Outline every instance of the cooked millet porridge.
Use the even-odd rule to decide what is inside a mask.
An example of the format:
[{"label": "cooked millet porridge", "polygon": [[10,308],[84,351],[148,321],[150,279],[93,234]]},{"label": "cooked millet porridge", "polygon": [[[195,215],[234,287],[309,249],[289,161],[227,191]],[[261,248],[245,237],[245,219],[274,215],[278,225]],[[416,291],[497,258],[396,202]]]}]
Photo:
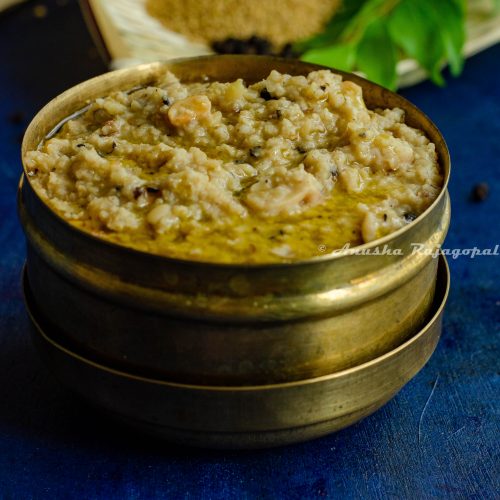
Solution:
[{"label": "cooked millet porridge", "polygon": [[348,243],[353,246],[378,239],[410,223],[434,201],[444,183],[434,146],[422,132],[405,124],[401,108],[367,110],[360,87],[325,69],[304,76],[292,76],[274,71],[264,80],[248,86],[241,79],[230,83],[210,82],[183,84],[169,71],[154,85],[120,92],[95,100],[78,116],[67,121],[58,132],[24,157],[27,171],[34,189],[53,210],[72,224],[103,239],[156,254],[192,260],[241,263],[263,263],[305,259],[337,249]]}]

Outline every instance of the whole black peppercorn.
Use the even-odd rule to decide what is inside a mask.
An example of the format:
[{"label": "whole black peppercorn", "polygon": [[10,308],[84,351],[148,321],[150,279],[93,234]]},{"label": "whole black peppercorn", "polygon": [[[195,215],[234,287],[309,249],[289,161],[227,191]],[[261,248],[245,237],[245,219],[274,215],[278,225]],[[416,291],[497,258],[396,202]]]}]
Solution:
[{"label": "whole black peppercorn", "polygon": [[273,47],[270,41],[264,38],[255,35],[245,39],[240,39],[231,37],[221,40],[214,41],[211,46],[215,52],[223,54],[253,54],[268,55],[273,53]]},{"label": "whole black peppercorn", "polygon": [[272,46],[270,42],[266,39],[261,37],[256,36],[252,36],[252,37],[248,39],[248,43],[255,48],[255,54],[267,55],[272,53]]},{"label": "whole black peppercorn", "polygon": [[248,38],[242,39],[231,37],[225,39],[213,41],[212,44],[212,49],[216,52],[222,54],[247,54],[270,55],[275,55],[287,58],[297,58],[300,54],[296,51],[291,43],[286,44],[280,48],[275,47],[268,39],[255,35]]},{"label": "whole black peppercorn", "polygon": [[247,45],[245,41],[240,39],[233,39],[233,53],[238,54],[244,54],[246,50]]},{"label": "whole black peppercorn", "polygon": [[135,199],[137,199],[146,192],[146,189],[142,186],[138,187],[136,187],[133,191],[134,200]]},{"label": "whole black peppercorn", "polygon": [[17,125],[22,124],[24,121],[24,113],[20,111],[18,111],[11,113],[8,117],[8,119],[12,124]]},{"label": "whole black peppercorn", "polygon": [[274,97],[273,97],[267,89],[268,88],[265,88],[260,91],[260,97],[267,101],[274,99],[276,98]]},{"label": "whole black peppercorn", "polygon": [[471,192],[471,197],[473,201],[477,202],[481,202],[487,199],[490,190],[488,184],[484,182],[483,182],[476,184],[473,188]]},{"label": "whole black peppercorn", "polygon": [[279,55],[282,57],[287,58],[293,58],[297,56],[298,55],[294,52],[293,47],[291,43],[286,43],[283,47]]},{"label": "whole black peppercorn", "polygon": [[409,212],[404,214],[404,218],[407,223],[409,223],[413,221],[417,218],[417,215],[411,212]]},{"label": "whole black peppercorn", "polygon": [[262,147],[261,146],[257,146],[252,148],[249,150],[249,155],[254,158],[256,158],[260,157],[262,151]]}]

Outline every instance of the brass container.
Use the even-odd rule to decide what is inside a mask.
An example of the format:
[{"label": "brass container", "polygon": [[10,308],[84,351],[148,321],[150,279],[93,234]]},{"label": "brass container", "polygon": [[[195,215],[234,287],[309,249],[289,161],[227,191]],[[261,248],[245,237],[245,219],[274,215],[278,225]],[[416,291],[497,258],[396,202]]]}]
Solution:
[{"label": "brass container", "polygon": [[[388,236],[356,249],[400,249],[402,254],[360,255],[327,255],[293,263],[265,265],[234,265],[207,263],[161,257],[131,249],[99,239],[72,226],[52,211],[35,193],[27,176],[21,181],[19,193],[19,213],[28,241],[27,277],[34,307],[45,326],[66,347],[95,362],[134,374],[166,380],[172,383],[223,386],[247,386],[284,383],[323,376],[365,363],[395,348],[418,331],[428,318],[436,284],[437,261],[425,252],[413,252],[412,242],[431,252],[443,243],[449,224],[450,206],[447,188],[450,167],[448,149],[438,129],[423,113],[402,97],[357,76],[340,72],[344,78],[362,86],[368,107],[399,107],[405,110],[407,124],[423,130],[436,145],[445,180],[441,193],[427,211],[406,227]],[[127,89],[152,82],[160,72],[170,69],[184,81],[198,81],[203,78],[225,81],[242,78],[251,83],[266,77],[273,68],[291,74],[306,74],[321,67],[301,62],[255,56],[210,56],[200,58],[149,64],[105,74],[74,87],[52,101],[40,111],[27,129],[22,148],[22,155],[33,149],[65,118],[81,109],[91,100],[119,89]]]},{"label": "brass container", "polygon": [[436,292],[426,325],[417,334],[395,349],[373,360],[350,369],[307,380],[260,386],[211,386],[182,384],[135,375],[100,364],[70,349],[55,338],[51,326],[44,324],[34,306],[32,294],[25,279],[25,300],[33,324],[32,333],[34,342],[46,363],[62,382],[115,419],[149,434],[183,444],[219,448],[261,448],[294,443],[318,437],[348,426],[372,413],[394,396],[422,367],[434,351],[440,336],[442,315],[449,288],[449,271],[445,260],[442,256],[439,263]]}]

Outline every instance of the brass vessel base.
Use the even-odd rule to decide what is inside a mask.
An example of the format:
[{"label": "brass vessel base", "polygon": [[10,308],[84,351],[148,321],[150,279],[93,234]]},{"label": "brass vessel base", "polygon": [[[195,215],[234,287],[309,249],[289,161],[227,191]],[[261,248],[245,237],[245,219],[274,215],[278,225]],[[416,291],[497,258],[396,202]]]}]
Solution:
[{"label": "brass vessel base", "polygon": [[436,291],[428,322],[418,333],[400,346],[384,355],[355,367],[328,375],[311,379],[271,385],[241,386],[188,385],[143,377],[137,373],[126,373],[83,357],[60,343],[56,333],[47,328],[48,323],[33,306],[29,284],[24,274],[24,288],[26,305],[33,326],[32,338],[47,365],[63,383],[116,419],[151,435],[181,444],[217,448],[264,448],[300,442],[319,437],[344,428],[371,414],[394,396],[426,363],[436,347],[441,331],[441,321],[449,287],[449,272],[445,259],[442,255],[439,262]]}]

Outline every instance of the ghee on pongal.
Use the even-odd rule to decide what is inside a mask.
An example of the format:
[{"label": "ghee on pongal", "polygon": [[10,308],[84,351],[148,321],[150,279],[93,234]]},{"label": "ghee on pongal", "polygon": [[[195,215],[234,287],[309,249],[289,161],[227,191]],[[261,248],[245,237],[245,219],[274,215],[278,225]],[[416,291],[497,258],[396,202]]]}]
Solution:
[{"label": "ghee on pongal", "polygon": [[56,134],[44,141],[36,151],[27,152],[26,167],[33,187],[55,212],[79,228],[110,241],[160,255],[200,261],[243,263],[291,261],[313,257],[349,244],[353,246],[375,240],[408,224],[431,204],[441,189],[443,180],[434,146],[422,132],[405,124],[401,108],[367,110],[360,87],[325,69],[302,76],[292,76],[273,71],[265,80],[248,86],[241,79],[230,83],[206,82],[183,84],[169,71],[152,86],[118,92],[95,100],[78,116],[67,121]]}]

